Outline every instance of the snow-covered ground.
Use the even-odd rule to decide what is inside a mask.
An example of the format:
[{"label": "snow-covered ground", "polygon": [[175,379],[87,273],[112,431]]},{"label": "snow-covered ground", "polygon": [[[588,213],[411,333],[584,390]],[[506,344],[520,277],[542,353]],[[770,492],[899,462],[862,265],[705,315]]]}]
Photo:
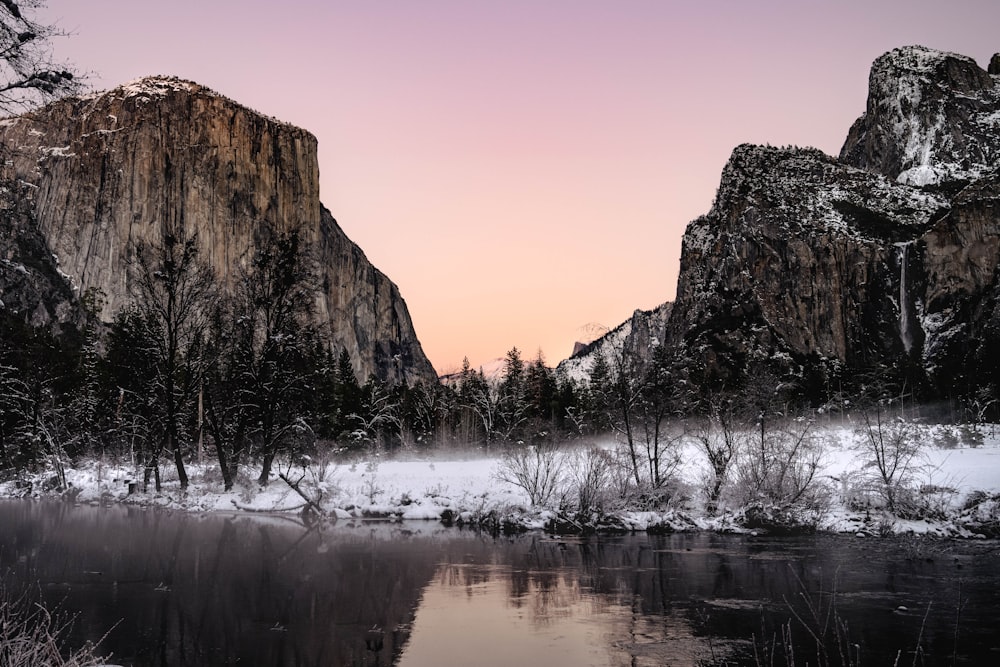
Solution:
[{"label": "snow-covered ground", "polygon": [[[369,518],[477,522],[489,517],[528,528],[542,528],[557,515],[554,507],[532,507],[524,490],[499,479],[500,456],[442,455],[432,457],[411,452],[391,459],[372,457],[348,463],[311,461],[308,467],[281,465],[269,485],[263,489],[255,482],[256,470],[241,473],[233,491],[223,492],[221,476],[214,461],[188,464],[189,488],[182,492],[172,466],[163,466],[163,492],[129,493],[129,483],[140,479],[140,471],[130,465],[91,460],[65,472],[69,490],[58,494],[51,471],[39,472],[30,478],[0,483],[0,497],[34,497],[59,496],[77,503],[126,503],[198,511],[301,512],[306,500],[278,474],[292,481],[329,516],[352,522]],[[972,536],[956,517],[972,492],[998,497],[984,511],[1000,514],[1000,427],[983,427],[975,447],[957,427],[921,426],[917,436],[925,443],[910,485],[934,496],[928,501],[948,510],[952,517],[946,520],[904,520],[873,508],[860,508],[854,488],[865,462],[855,447],[856,431],[843,426],[824,430],[825,448],[818,480],[828,491],[829,503],[814,519],[821,530],[869,534],[890,531]],[[626,508],[614,512],[619,527],[643,530],[653,527],[681,529],[740,530],[740,508],[723,506],[723,511],[710,518],[694,497],[675,509],[659,513]],[[703,455],[691,443],[684,447],[678,476],[694,491],[706,468]],[[613,441],[599,443],[600,447],[613,448]]]}]

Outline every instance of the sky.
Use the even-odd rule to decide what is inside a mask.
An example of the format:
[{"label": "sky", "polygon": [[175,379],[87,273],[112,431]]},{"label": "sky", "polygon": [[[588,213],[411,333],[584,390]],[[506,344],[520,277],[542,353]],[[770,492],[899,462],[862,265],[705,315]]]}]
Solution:
[{"label": "sky", "polygon": [[836,155],[852,122],[864,111],[869,67],[875,58],[898,45],[918,44],[971,56],[983,67],[1000,47],[1000,4],[995,0],[691,1],[653,0],[287,0],[280,2],[251,0],[49,0],[39,16],[72,34],[53,43],[54,56],[87,72],[93,90],[104,90],[146,75],[173,75],[198,82],[256,110],[307,129],[318,138],[321,199],[370,260],[400,287],[425,352],[440,374],[457,370],[466,356],[476,368],[517,347],[527,360],[541,354],[551,366],[570,355],[574,344],[674,297],[683,232],[688,222],[709,211],[724,163],[740,142],[811,146]]}]

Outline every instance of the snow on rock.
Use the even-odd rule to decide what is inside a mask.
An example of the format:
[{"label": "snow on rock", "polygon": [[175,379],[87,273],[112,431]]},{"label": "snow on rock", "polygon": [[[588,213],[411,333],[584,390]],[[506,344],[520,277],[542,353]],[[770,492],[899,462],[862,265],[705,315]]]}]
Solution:
[{"label": "snow on rock", "polygon": [[994,78],[969,57],[919,46],[906,46],[889,51],[873,63],[869,80],[869,96],[866,112],[855,124],[841,152],[841,157],[845,162],[881,173],[902,183],[921,186],[977,178],[992,170],[1000,153],[993,118],[1000,106],[1000,87]]},{"label": "snow on rock", "polygon": [[131,81],[119,87],[119,91],[126,97],[142,97],[146,98],[163,97],[174,92],[192,92],[199,86],[193,82],[180,79],[176,77],[158,76],[148,76]]}]

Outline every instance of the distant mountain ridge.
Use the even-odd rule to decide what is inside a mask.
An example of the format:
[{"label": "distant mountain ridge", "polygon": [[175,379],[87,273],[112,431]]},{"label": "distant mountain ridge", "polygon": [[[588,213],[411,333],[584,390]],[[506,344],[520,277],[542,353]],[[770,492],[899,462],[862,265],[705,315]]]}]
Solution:
[{"label": "distant mountain ridge", "polygon": [[[892,50],[873,62],[866,111],[852,126],[839,158],[809,148],[738,145],[723,172],[712,210],[689,224],[684,234],[677,294],[668,318],[649,340],[661,341],[685,367],[708,383],[736,386],[761,367],[798,378],[807,391],[824,391],[863,372],[885,367],[921,385],[926,395],[943,397],[996,383],[1000,330],[1000,53],[985,71],[965,56],[913,46]],[[648,360],[651,350],[640,341],[628,342],[629,352]],[[570,359],[561,368],[581,363]]]},{"label": "distant mountain ridge", "polygon": [[[1,172],[10,201],[0,221],[0,250],[4,250],[6,231],[18,226],[37,230],[39,242],[31,253],[20,252],[15,261],[12,244],[6,243],[9,266],[0,266],[0,295],[20,311],[30,308],[33,324],[77,318],[76,298],[92,287],[101,290],[106,301],[100,316],[106,320],[132,299],[128,282],[133,279],[129,258],[134,241],[158,241],[166,225],[197,231],[202,256],[226,283],[248,262],[266,225],[283,232],[296,228],[316,251],[322,286],[316,305],[317,321],[333,348],[349,352],[355,371],[362,379],[371,374],[390,381],[435,381],[436,375],[420,345],[399,288],[369,262],[360,248],[349,240],[320,200],[316,137],[304,130],[262,115],[193,82],[171,77],[147,77],[103,93],[63,99],[21,116],[0,120],[0,142],[6,162]],[[44,271],[34,269],[54,260],[58,267]]]}]

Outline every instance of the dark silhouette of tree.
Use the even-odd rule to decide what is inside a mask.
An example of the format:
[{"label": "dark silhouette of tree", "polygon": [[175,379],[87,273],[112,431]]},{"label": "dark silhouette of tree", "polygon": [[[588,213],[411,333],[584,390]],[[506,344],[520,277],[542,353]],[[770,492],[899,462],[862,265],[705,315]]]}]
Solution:
[{"label": "dark silhouette of tree", "polygon": [[311,322],[316,288],[310,251],[297,230],[287,232],[265,229],[249,267],[240,278],[234,297],[233,345],[237,355],[234,360],[238,367],[237,388],[242,402],[252,416],[252,432],[261,460],[260,484],[267,485],[276,454],[304,437],[309,438],[312,432],[306,417],[317,369],[321,367],[322,358],[318,356],[318,334]]},{"label": "dark silhouette of tree", "polygon": [[[154,446],[153,425],[158,422],[157,393],[155,389],[157,370],[154,349],[149,342],[150,330],[156,330],[155,323],[147,322],[137,306],[130,306],[119,311],[109,329],[105,342],[106,352],[99,366],[102,376],[104,413],[101,418],[107,422],[114,449],[120,454],[126,453],[145,463],[151,458]],[[156,476],[159,482],[159,470],[153,469]]]},{"label": "dark silhouette of tree", "polygon": [[144,328],[143,342],[154,364],[155,374],[152,389],[158,400],[157,426],[163,433],[146,462],[144,482],[147,486],[150,475],[159,466],[159,456],[163,449],[172,453],[181,488],[186,490],[188,481],[184,463],[181,435],[182,414],[200,390],[205,364],[204,345],[209,323],[208,311],[215,298],[215,283],[213,271],[199,260],[197,235],[187,235],[183,229],[171,230],[167,229],[158,244],[136,243],[134,250],[135,281],[132,286],[139,317],[136,323]]},{"label": "dark silhouette of tree", "polygon": [[39,23],[34,17],[37,10],[46,4],[40,0],[0,0],[0,112],[11,113],[20,111],[42,102],[79,91],[81,87],[80,79],[71,65],[55,63],[50,50],[51,39],[67,35],[56,26]]}]

